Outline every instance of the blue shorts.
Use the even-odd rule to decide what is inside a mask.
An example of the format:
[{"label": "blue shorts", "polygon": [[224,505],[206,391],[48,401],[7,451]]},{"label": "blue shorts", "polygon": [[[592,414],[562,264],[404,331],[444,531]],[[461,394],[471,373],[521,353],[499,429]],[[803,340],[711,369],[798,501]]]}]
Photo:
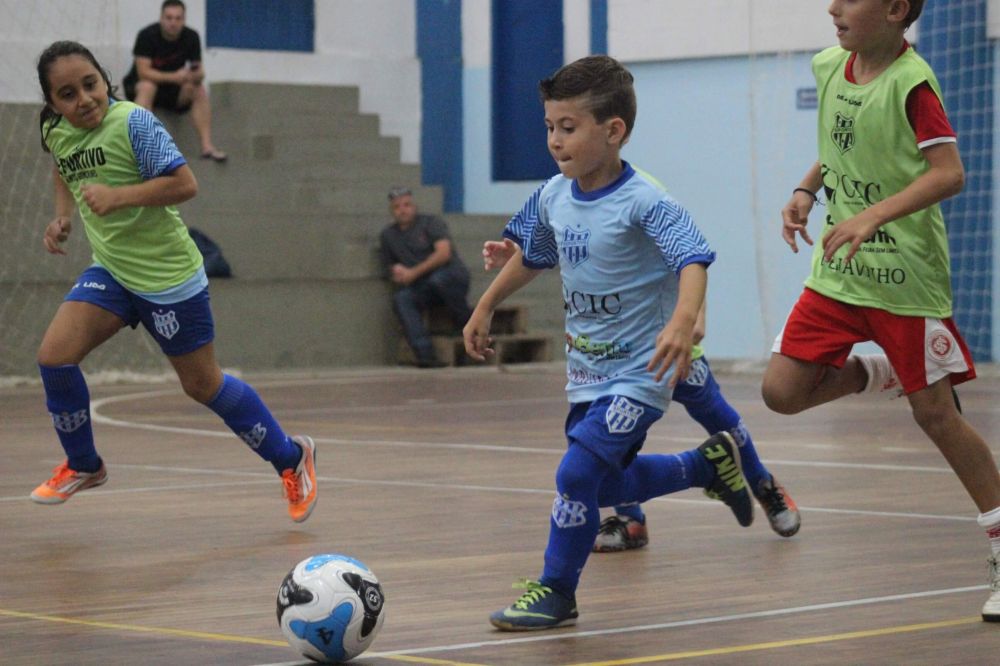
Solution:
[{"label": "blue shorts", "polygon": [[602,396],[595,401],[572,404],[566,420],[565,431],[569,445],[578,444],[618,470],[624,470],[634,459],[644,444],[648,428],[663,416],[663,411],[630,398],[618,395]]},{"label": "blue shorts", "polygon": [[210,298],[207,288],[190,298],[179,302],[165,305],[151,302],[131,292],[122,285],[104,267],[92,266],[84,271],[63,300],[91,303],[116,315],[133,329],[141,322],[167,356],[177,356],[192,352],[213,341],[214,337],[214,324],[209,302]]}]

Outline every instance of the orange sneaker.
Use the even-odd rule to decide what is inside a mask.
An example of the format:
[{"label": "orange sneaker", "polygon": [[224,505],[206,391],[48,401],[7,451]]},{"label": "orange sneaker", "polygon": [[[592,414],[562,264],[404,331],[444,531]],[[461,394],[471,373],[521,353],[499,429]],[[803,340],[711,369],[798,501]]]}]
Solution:
[{"label": "orange sneaker", "polygon": [[281,476],[284,488],[283,492],[289,503],[288,512],[294,522],[303,522],[308,518],[315,507],[317,496],[317,488],[315,466],[315,444],[311,437],[305,436],[297,436],[290,439],[302,449],[301,460],[295,469],[287,469],[282,472]]},{"label": "orange sneaker", "polygon": [[108,477],[103,460],[99,469],[93,473],[79,472],[69,468],[67,460],[53,469],[53,476],[31,492],[30,499],[40,504],[57,504],[65,502],[70,496],[79,491],[99,486],[105,483]]}]

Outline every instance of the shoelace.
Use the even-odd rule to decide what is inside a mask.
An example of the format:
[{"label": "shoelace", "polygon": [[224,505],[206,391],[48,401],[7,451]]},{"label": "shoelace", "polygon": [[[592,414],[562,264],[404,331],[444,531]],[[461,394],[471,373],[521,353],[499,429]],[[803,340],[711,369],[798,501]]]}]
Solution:
[{"label": "shoelace", "polygon": [[615,533],[620,529],[626,529],[626,523],[615,516],[614,516],[602,521],[599,527],[599,534],[606,535]]},{"label": "shoelace", "polygon": [[511,586],[516,589],[524,589],[528,590],[512,605],[517,609],[524,610],[528,609],[531,605],[542,599],[552,592],[550,588],[530,579],[523,579]]},{"label": "shoelace", "polygon": [[65,481],[73,476],[76,472],[69,468],[67,462],[64,462],[54,468],[52,478],[47,483],[50,487],[57,488],[62,485]]},{"label": "shoelace", "polygon": [[763,487],[758,496],[761,501],[766,505],[768,514],[775,515],[787,510],[787,506],[784,499],[784,495],[779,487],[775,485],[771,482]]},{"label": "shoelace", "polygon": [[301,500],[300,486],[298,477],[290,470],[289,470],[282,474],[282,479],[285,495],[291,503],[299,503]]},{"label": "shoelace", "polygon": [[987,561],[991,592],[995,592],[1000,591],[1000,559],[992,555]]}]

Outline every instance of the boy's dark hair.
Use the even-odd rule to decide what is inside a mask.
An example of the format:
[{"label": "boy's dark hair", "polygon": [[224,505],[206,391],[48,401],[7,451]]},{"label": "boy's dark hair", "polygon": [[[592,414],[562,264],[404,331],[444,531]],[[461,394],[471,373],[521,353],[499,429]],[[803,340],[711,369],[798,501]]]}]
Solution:
[{"label": "boy's dark hair", "polygon": [[620,117],[625,122],[627,139],[633,128],[637,111],[637,104],[632,74],[616,60],[606,55],[594,55],[585,57],[563,66],[550,77],[539,82],[539,91],[543,102],[553,100],[565,100],[587,95],[585,105],[599,124],[613,117]]},{"label": "boy's dark hair", "polygon": [[182,11],[186,12],[186,8],[184,2],[181,0],[165,0],[161,5],[161,14],[166,8],[171,7],[180,7]]},{"label": "boy's dark hair", "polygon": [[61,57],[77,55],[87,59],[101,74],[108,88],[109,95],[113,94],[115,90],[111,83],[108,71],[103,68],[89,49],[77,42],[71,41],[56,41],[44,50],[39,57],[37,67],[38,80],[46,103],[40,113],[39,125],[43,150],[49,152],[46,139],[50,131],[61,120],[62,116],[53,110],[49,78],[49,71],[54,61]]},{"label": "boy's dark hair", "polygon": [[924,0],[909,0],[910,7],[909,11],[904,20],[904,29],[907,28],[918,19],[922,11],[924,4]]}]

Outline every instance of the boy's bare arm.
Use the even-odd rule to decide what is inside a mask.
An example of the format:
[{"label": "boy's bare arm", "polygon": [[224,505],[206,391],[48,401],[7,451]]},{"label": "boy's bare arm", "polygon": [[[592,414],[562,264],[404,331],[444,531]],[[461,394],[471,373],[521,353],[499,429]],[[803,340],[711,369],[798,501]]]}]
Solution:
[{"label": "boy's bare arm", "polygon": [[844,260],[849,262],[863,241],[872,236],[879,227],[905,216],[924,209],[959,193],[964,185],[964,170],[956,143],[942,143],[926,148],[923,152],[930,165],[929,169],[901,191],[867,208],[857,215],[834,226],[823,238],[824,261],[831,261],[834,254],[841,246],[848,244],[850,249]]},{"label": "boy's bare arm", "polygon": [[[816,201],[815,193],[822,187],[822,180],[819,161],[812,165],[793,192],[790,199],[781,212],[783,225],[782,236],[793,252],[798,252],[798,247],[796,241],[796,234],[801,235],[802,239],[809,245],[814,244],[806,229],[808,215]],[[807,193],[813,193],[812,197]]]},{"label": "boy's bare arm", "polygon": [[673,364],[678,365],[670,382],[671,387],[686,379],[690,368],[695,325],[705,297],[707,282],[707,270],[703,264],[693,263],[684,267],[679,274],[679,284],[678,299],[670,320],[658,335],[653,356],[647,366],[647,370],[655,373],[655,380],[659,382]]},{"label": "boy's bare arm", "polygon": [[481,361],[493,351],[489,346],[491,342],[489,334],[491,321],[495,309],[509,296],[530,282],[541,273],[541,269],[532,269],[523,265],[522,253],[519,247],[481,297],[463,331],[463,335],[466,351],[473,359]]}]

